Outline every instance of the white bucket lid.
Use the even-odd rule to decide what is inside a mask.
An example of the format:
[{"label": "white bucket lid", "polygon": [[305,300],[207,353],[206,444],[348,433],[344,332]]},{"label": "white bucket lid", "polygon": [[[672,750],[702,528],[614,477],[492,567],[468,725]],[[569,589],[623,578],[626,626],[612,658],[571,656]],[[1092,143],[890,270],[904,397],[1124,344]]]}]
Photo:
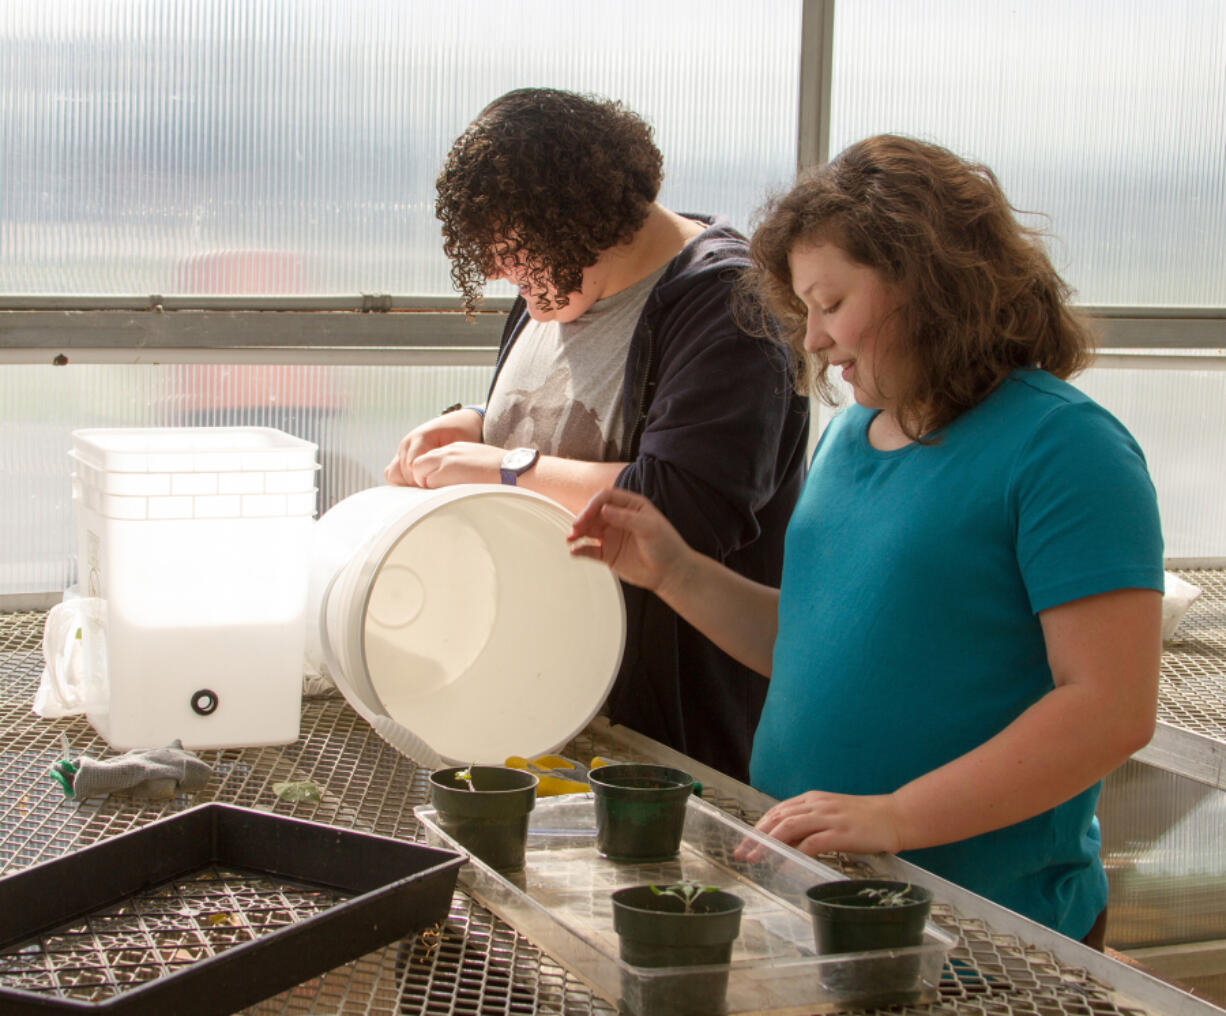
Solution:
[{"label": "white bucket lid", "polygon": [[564,539],[574,516],[553,501],[521,488],[496,485],[466,485],[433,490],[375,487],[339,502],[316,523],[316,555],[308,617],[318,617],[319,632],[308,631],[308,657],[314,650],[346,698],[395,746],[432,767],[441,761],[501,763],[510,755],[534,756],[556,750],[587,725],[608,694],[619,667],[625,640],[625,612],[619,583],[603,564],[570,556]]}]

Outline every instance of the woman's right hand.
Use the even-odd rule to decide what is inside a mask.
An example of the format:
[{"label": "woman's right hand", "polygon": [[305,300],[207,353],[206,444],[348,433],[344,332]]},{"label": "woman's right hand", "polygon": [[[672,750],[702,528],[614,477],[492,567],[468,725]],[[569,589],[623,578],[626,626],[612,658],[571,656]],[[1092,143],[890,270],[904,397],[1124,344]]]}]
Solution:
[{"label": "woman's right hand", "polygon": [[609,488],[597,492],[575,519],[567,537],[572,555],[605,562],[620,579],[655,593],[682,618],[727,653],[759,674],[770,676],[777,626],[779,590],[748,579],[688,546],[678,532],[646,497],[620,488]]},{"label": "woman's right hand", "polygon": [[624,581],[659,593],[664,580],[677,581],[683,570],[685,561],[691,550],[676,530],[650,501],[641,495],[621,488],[607,488],[595,494],[574,521],[567,538],[572,555],[590,558],[604,562]]}]

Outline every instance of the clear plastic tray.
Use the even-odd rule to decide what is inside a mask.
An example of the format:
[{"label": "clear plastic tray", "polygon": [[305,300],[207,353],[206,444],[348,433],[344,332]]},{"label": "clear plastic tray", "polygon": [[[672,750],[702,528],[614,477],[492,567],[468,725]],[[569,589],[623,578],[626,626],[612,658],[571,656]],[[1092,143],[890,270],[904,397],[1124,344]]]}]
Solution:
[{"label": "clear plastic tray", "polygon": [[[607,861],[596,852],[594,807],[591,795],[568,795],[539,799],[531,817],[524,871],[504,876],[471,857],[459,881],[477,899],[550,954],[601,995],[628,1012],[654,1016],[653,1000],[671,977],[682,989],[727,973],[726,1013],[810,1013],[901,1002],[923,1002],[935,999],[945,957],[955,938],[929,922],[923,945],[907,949],[817,956],[804,893],[808,887],[844,876],[696,798],[690,799],[680,857],[668,862],[626,864]],[[736,892],[745,901],[740,934],[727,967],[649,968],[628,965],[619,959],[619,942],[612,926],[611,891],[626,886],[647,883],[667,885],[684,879]],[[430,843],[463,851],[438,825],[433,808],[415,808]],[[760,859],[750,864],[733,855],[747,840],[757,844]],[[898,991],[899,972],[905,972],[906,989]]]}]

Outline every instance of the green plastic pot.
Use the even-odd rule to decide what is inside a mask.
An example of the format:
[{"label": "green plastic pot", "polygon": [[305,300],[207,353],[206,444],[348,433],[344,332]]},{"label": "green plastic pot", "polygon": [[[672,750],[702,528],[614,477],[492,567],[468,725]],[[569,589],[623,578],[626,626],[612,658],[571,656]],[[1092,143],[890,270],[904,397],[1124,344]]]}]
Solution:
[{"label": "green plastic pot", "polygon": [[[744,902],[734,894],[720,890],[699,895],[687,914],[683,901],[673,896],[656,894],[648,884],[620,889],[612,894],[614,928],[619,937],[620,956],[625,963],[644,968],[706,967],[729,964],[734,941],[738,937]],[[622,971],[622,1008],[641,1016],[707,1016],[725,1011],[728,969],[719,972],[648,974]]]},{"label": "green plastic pot", "polygon": [[[535,805],[538,778],[532,773],[506,767],[474,765],[470,767],[453,767],[433,772],[430,777],[431,796],[441,828],[473,855],[499,872],[513,872],[523,868],[529,816]],[[458,774],[466,770],[471,772],[471,782],[459,779]]]},{"label": "green plastic pot", "polygon": [[[931,907],[932,892],[924,887],[891,880],[843,880],[816,885],[805,892],[812,919],[817,953],[824,955],[903,949],[923,945],[924,929]],[[822,984],[856,1005],[900,1004],[916,997],[921,957],[886,955],[878,957],[861,957],[843,964],[832,963],[823,967]],[[865,890],[906,894],[902,904],[886,905]]]},{"label": "green plastic pot", "polygon": [[687,801],[696,788],[694,778],[687,772],[666,766],[628,763],[600,767],[589,772],[589,783],[594,796],[598,851],[608,859],[620,862],[644,862],[668,860],[678,855],[684,829]]}]

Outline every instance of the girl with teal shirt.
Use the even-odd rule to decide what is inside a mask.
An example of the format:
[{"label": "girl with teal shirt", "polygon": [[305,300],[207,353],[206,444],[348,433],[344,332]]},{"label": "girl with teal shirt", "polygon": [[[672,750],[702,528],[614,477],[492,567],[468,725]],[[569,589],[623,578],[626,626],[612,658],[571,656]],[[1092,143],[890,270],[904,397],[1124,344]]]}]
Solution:
[{"label": "girl with teal shirt", "polygon": [[894,853],[1059,931],[1101,947],[1107,893],[1094,810],[1101,779],[1150,740],[1154,728],[1161,640],[1162,544],[1155,494],[1139,447],[1116,419],[1065,381],[1091,359],[1092,333],[1069,307],[1069,288],[1050,265],[1039,236],[1019,223],[991,171],[936,146],[892,135],[856,143],[768,207],[751,243],[755,284],[799,358],[797,387],[830,398],[829,371],[839,372],[855,399],[823,432],[787,532],[781,590],[751,582],[690,549],[651,505],[625,490],[599,492],[574,522],[571,552],[603,560],[627,581],[648,588],[735,658],[771,678],[753,748],[750,783],[779,800],[757,827],[809,854],[832,851]]}]

